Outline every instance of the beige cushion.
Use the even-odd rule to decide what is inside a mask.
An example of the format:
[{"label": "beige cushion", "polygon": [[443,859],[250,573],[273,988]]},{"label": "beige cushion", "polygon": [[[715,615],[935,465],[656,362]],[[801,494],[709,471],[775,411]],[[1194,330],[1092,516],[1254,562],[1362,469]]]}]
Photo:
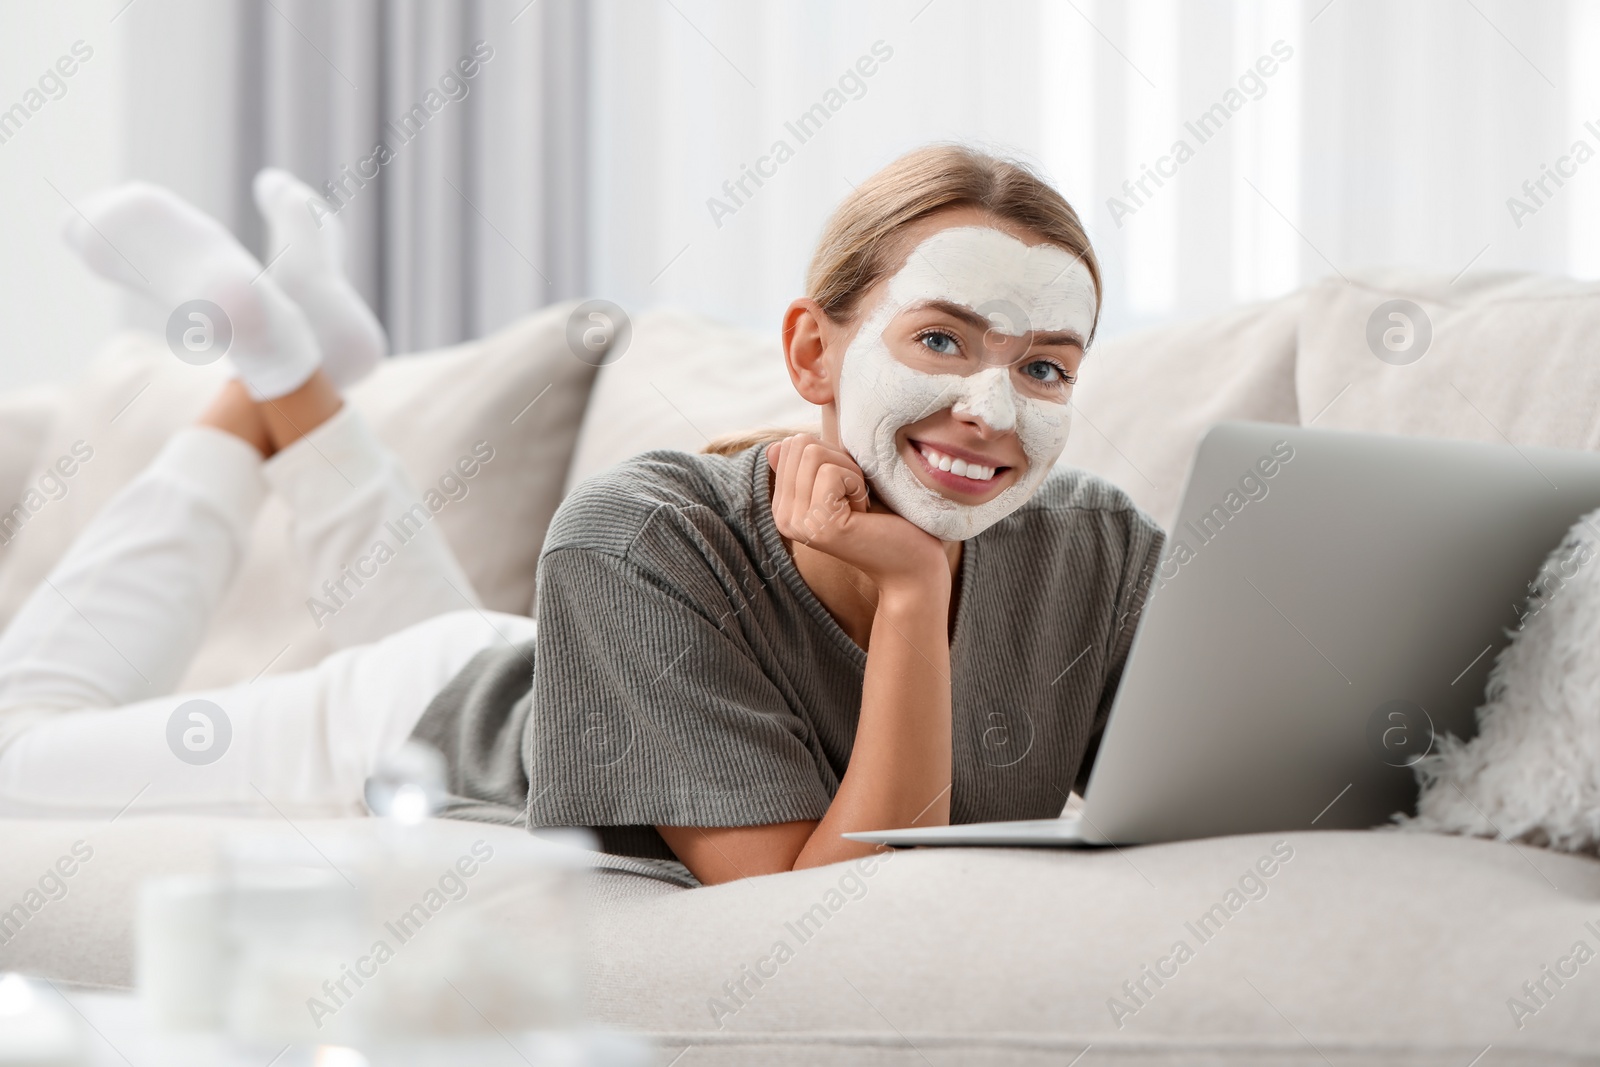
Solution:
[{"label": "beige cushion", "polygon": [[[695,1063],[1067,1064],[1091,1043],[1098,1061],[1151,1064],[1264,1062],[1313,1065],[1354,1062],[1462,1067],[1493,1043],[1495,1062],[1559,1062],[1591,1056],[1600,1041],[1593,959],[1518,1030],[1506,1001],[1582,941],[1599,946],[1600,862],[1476,839],[1360,832],[1298,832],[1099,851],[929,849],[898,853],[864,873],[842,864],[689,891],[619,873],[598,875],[589,1004],[598,1021],[658,1034],[668,1060],[692,1043]],[[0,950],[0,965],[75,981],[122,986],[131,980],[131,887],[148,874],[203,869],[214,841],[250,820],[140,817],[132,812],[113,824],[0,820],[0,904],[16,901],[79,839],[96,850],[60,898],[42,906]],[[513,898],[491,903],[497,930],[534,953],[540,918]],[[1259,899],[1228,896],[1281,839],[1294,855],[1246,890]],[[1144,976],[1180,939],[1193,951],[1159,987]],[[517,830],[458,823],[462,840],[510,841]],[[1187,928],[1219,904],[1204,942]],[[1122,984],[1142,980],[1150,994],[1135,1006]],[[1134,1009],[1117,1023],[1107,1002],[1115,996]],[[333,823],[299,823],[313,839],[332,831]]]},{"label": "beige cushion", "polygon": [[1074,393],[1074,424],[1061,463],[1088,469],[1122,487],[1143,510],[1170,529],[1193,456],[1202,434],[1218,421],[1239,419],[1296,424],[1301,420],[1295,392],[1295,344],[1303,296],[1296,294],[1271,301],[1249,305],[1194,321],[1124,335],[1096,345],[1084,363]]},{"label": "beige cushion", "polygon": [[[0,560],[4,559],[14,539],[18,519],[12,515],[14,507],[49,506],[40,503],[46,496],[27,498],[27,490],[39,488],[28,480],[35,474],[39,459],[38,454],[61,400],[63,390],[57,386],[37,386],[0,393]],[[21,519],[24,524],[31,515]]]},{"label": "beige cushion", "polygon": [[636,454],[658,448],[699,452],[710,439],[731,433],[764,428],[819,428],[819,411],[796,394],[786,371],[780,341],[683,312],[667,310],[646,313],[633,323],[632,340],[622,357],[604,366],[597,377],[580,433],[567,485],[569,489],[590,476]]},{"label": "beige cushion", "polygon": [[[593,1003],[603,1019],[679,1036],[668,1051],[693,1043],[696,1061],[716,1064],[750,1062],[764,1044],[797,1046],[813,1056],[791,1062],[1067,1064],[1091,1043],[1090,1062],[1323,1064],[1353,1060],[1463,1066],[1492,1042],[1505,1063],[1529,1046],[1591,1056],[1600,1036],[1593,989],[1600,958],[1519,1033],[1505,1001],[1581,939],[1600,947],[1599,917],[1600,862],[1478,840],[1363,832],[1298,832],[1099,851],[930,849],[901,853],[857,884],[835,865],[613,907],[605,914],[597,950],[602,969]],[[1186,928],[1226,897],[1280,839],[1295,851],[1263,884],[1267,895],[1232,912],[1204,943]],[[1121,987],[1169,954],[1182,938],[1194,956],[1136,1006]],[[712,1011],[731,1000],[726,984],[744,981],[750,994],[718,1031]],[[1116,1023],[1108,1002],[1114,996],[1137,1010]],[[758,988],[745,968],[778,972]],[[779,941],[788,944],[793,957],[773,967]]]},{"label": "beige cushion", "polygon": [[[1596,359],[1596,337],[1600,335],[1600,283],[1524,274],[1467,275],[1453,283],[1447,277],[1400,270],[1361,275],[1349,282],[1330,278],[1309,291],[1301,326],[1297,384],[1301,410],[1321,428],[1348,429],[1587,449],[1600,448],[1600,359]],[[1395,366],[1376,357],[1367,341],[1368,321],[1379,306],[1395,298],[1416,302],[1431,323],[1431,345],[1416,362]]]},{"label": "beige cushion", "polygon": [[[556,508],[594,368],[572,356],[564,336],[569,304],[532,314],[489,338],[432,353],[390,360],[351,391],[350,399],[400,459],[418,489],[434,485],[479,441],[489,441],[496,455],[469,484],[468,495],[440,513],[439,524],[488,608],[527,614],[532,604],[537,556],[550,518]],[[194,419],[222,378],[221,365],[193,368],[174,359],[158,338],[128,332],[110,343],[84,379],[71,388],[41,454],[50,460],[84,440],[95,452],[69,482],[69,492],[34,515],[0,566],[0,624],[12,614],[107,499],[146,465],[174,429]],[[287,509],[270,498],[256,523],[248,556],[182,688],[208,687],[254,677],[283,649],[271,668],[276,672],[315,664],[331,651],[304,608],[309,580],[289,551]]]}]

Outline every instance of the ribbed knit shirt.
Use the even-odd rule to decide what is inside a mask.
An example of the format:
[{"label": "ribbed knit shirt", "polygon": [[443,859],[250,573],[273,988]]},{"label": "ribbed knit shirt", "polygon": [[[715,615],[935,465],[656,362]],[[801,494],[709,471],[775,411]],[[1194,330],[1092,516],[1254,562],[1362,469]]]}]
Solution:
[{"label": "ribbed knit shirt", "polygon": [[[538,827],[592,827],[606,853],[654,861],[637,866],[659,869],[674,857],[655,825],[726,827],[821,819],[839,788],[854,744],[867,657],[805,583],[774,523],[764,448],[728,456],[648,452],[580,485],[553,519],[539,562],[536,640],[483,651],[431,702],[414,734],[447,755],[454,816]],[[952,823],[1054,817],[1087,777],[1160,552],[1164,534],[1119,488],[1080,469],[1056,469],[1024,506],[964,544],[950,651],[953,745]]]}]

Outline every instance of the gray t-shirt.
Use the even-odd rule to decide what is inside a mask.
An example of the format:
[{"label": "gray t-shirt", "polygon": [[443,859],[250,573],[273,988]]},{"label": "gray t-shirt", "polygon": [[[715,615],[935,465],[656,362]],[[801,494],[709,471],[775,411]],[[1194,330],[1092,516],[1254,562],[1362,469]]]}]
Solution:
[{"label": "gray t-shirt", "polygon": [[[431,703],[413,735],[442,749],[450,766],[451,816],[524,825],[592,827],[608,853],[652,860],[635,868],[657,870],[672,856],[655,825],[737,826],[822,818],[847,768],[859,713],[866,653],[847,636],[801,578],[773,522],[765,450],[756,447],[732,456],[648,452],[580,485],[556,513],[540,558],[535,640],[481,652]],[[953,713],[952,823],[1054,817],[1087,776],[1164,538],[1158,526],[1113,485],[1080,469],[1054,471],[1027,505],[965,543],[951,650]]]}]

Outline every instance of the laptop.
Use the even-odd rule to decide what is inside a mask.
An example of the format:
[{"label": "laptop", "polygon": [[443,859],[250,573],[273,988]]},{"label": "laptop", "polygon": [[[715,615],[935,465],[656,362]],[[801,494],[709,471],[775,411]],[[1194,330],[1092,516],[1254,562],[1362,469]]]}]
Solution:
[{"label": "laptop", "polygon": [[1081,803],[1061,818],[847,833],[847,838],[896,846],[1085,846],[1153,843],[1256,832],[1373,827],[1414,808],[1417,790],[1413,766],[1448,734],[1470,738],[1490,667],[1524,616],[1529,585],[1573,523],[1600,505],[1600,453],[1230,422],[1210,429],[1198,448]]}]

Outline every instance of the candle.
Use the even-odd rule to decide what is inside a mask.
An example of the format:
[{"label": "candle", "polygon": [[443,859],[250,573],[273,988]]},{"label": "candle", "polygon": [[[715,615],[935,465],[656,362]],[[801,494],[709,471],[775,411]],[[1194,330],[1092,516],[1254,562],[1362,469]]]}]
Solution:
[{"label": "candle", "polygon": [[45,984],[14,973],[0,975],[0,1064],[4,1067],[78,1067],[88,1062],[82,1025],[74,1011],[55,990]]},{"label": "candle", "polygon": [[137,918],[136,959],[137,986],[147,1014],[156,1027],[167,1030],[213,1030],[220,1022],[227,961],[221,921],[223,892],[220,880],[209,876],[176,876],[148,879],[142,887]]}]

